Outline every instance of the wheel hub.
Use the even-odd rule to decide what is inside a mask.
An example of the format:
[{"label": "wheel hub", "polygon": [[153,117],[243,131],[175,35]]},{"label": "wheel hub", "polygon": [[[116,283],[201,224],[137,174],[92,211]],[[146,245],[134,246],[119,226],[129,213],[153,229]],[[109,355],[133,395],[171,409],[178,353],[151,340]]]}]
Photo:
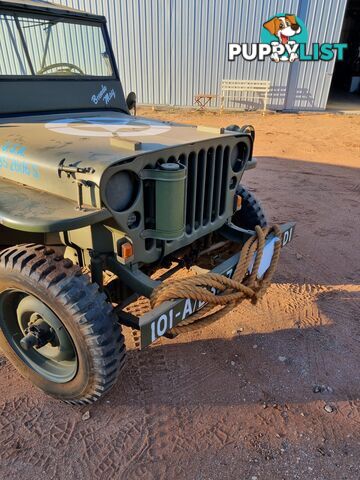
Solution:
[{"label": "wheel hub", "polygon": [[20,345],[24,350],[28,350],[33,347],[38,349],[44,346],[49,343],[53,346],[58,346],[57,338],[55,332],[51,326],[47,322],[42,319],[41,315],[35,313],[30,316],[29,326],[25,330],[25,336],[20,341]]},{"label": "wheel hub", "polygon": [[8,290],[0,293],[0,327],[12,347],[26,364],[43,377],[50,381],[58,383],[65,383],[73,379],[78,369],[78,357],[71,337],[58,316],[44,303],[40,299],[19,290]]}]

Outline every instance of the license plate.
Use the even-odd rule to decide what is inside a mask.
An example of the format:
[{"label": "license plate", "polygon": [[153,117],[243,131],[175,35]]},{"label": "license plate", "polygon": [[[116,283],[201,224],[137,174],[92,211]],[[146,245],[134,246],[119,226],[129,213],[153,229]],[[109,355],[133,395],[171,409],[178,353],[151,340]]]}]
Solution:
[{"label": "license plate", "polygon": [[[163,303],[158,307],[148,312],[139,319],[139,323],[141,335],[141,348],[146,347],[162,336],[169,330],[205,306],[207,302],[189,299],[179,299],[172,301],[167,301]],[[275,243],[279,238],[273,237],[267,240],[265,245],[263,254],[258,273],[258,277],[261,278],[270,266],[274,250]],[[238,263],[240,255],[236,254],[212,270],[213,273],[219,273],[231,278]],[[292,240],[295,226],[294,224],[282,225],[282,236],[281,241],[283,247]],[[249,267],[249,272],[251,272],[255,260],[255,256]],[[216,294],[220,293],[215,288],[211,288],[212,293]]]}]

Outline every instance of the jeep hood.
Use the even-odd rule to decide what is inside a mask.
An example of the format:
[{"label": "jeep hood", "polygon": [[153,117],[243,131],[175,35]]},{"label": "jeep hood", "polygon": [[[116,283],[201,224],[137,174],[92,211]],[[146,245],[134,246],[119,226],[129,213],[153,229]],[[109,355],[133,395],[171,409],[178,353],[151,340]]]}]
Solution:
[{"label": "jeep hood", "polygon": [[141,155],[171,147],[207,140],[223,136],[216,129],[205,131],[200,130],[196,127],[152,120],[147,118],[133,117],[123,112],[92,112],[1,118],[0,123],[0,177],[47,192],[73,200],[77,200],[77,187],[73,176],[69,176],[64,172],[59,171],[59,166],[74,166],[81,170],[75,175],[77,180],[88,180],[95,186],[95,198],[83,200],[95,207],[100,207],[99,188],[101,178],[107,167],[126,161],[131,161]]}]

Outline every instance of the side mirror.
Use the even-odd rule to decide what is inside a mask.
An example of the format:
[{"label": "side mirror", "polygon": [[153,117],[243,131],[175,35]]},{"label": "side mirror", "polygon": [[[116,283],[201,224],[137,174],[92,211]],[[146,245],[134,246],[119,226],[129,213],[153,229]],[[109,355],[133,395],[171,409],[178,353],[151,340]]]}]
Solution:
[{"label": "side mirror", "polygon": [[127,97],[126,99],[126,103],[129,110],[132,111],[132,110],[134,111],[134,115],[136,115],[136,93],[134,92],[130,92]]}]

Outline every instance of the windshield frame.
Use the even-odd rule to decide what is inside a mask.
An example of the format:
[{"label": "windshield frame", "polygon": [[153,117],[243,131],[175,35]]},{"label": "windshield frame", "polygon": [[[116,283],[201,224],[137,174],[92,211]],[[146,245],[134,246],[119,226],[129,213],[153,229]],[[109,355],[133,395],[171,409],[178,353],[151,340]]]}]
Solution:
[{"label": "windshield frame", "polygon": [[[106,24],[106,19],[103,17],[95,17],[91,16],[87,17],[75,14],[65,14],[62,12],[57,13],[49,12],[39,12],[28,9],[24,10],[20,9],[7,7],[0,4],[0,15],[6,15],[14,17],[15,22],[19,33],[19,40],[22,45],[28,66],[30,70],[30,74],[26,75],[0,75],[0,82],[9,80],[10,79],[26,81],[55,81],[59,82],[74,81],[92,81],[96,80],[101,81],[120,80],[119,74]],[[100,27],[112,71],[112,75],[105,76],[85,75],[61,75],[63,76],[49,74],[43,75],[36,74],[29,52],[22,28],[19,22],[19,18],[27,18],[43,20],[47,20],[50,22],[59,22],[82,25]]]}]

